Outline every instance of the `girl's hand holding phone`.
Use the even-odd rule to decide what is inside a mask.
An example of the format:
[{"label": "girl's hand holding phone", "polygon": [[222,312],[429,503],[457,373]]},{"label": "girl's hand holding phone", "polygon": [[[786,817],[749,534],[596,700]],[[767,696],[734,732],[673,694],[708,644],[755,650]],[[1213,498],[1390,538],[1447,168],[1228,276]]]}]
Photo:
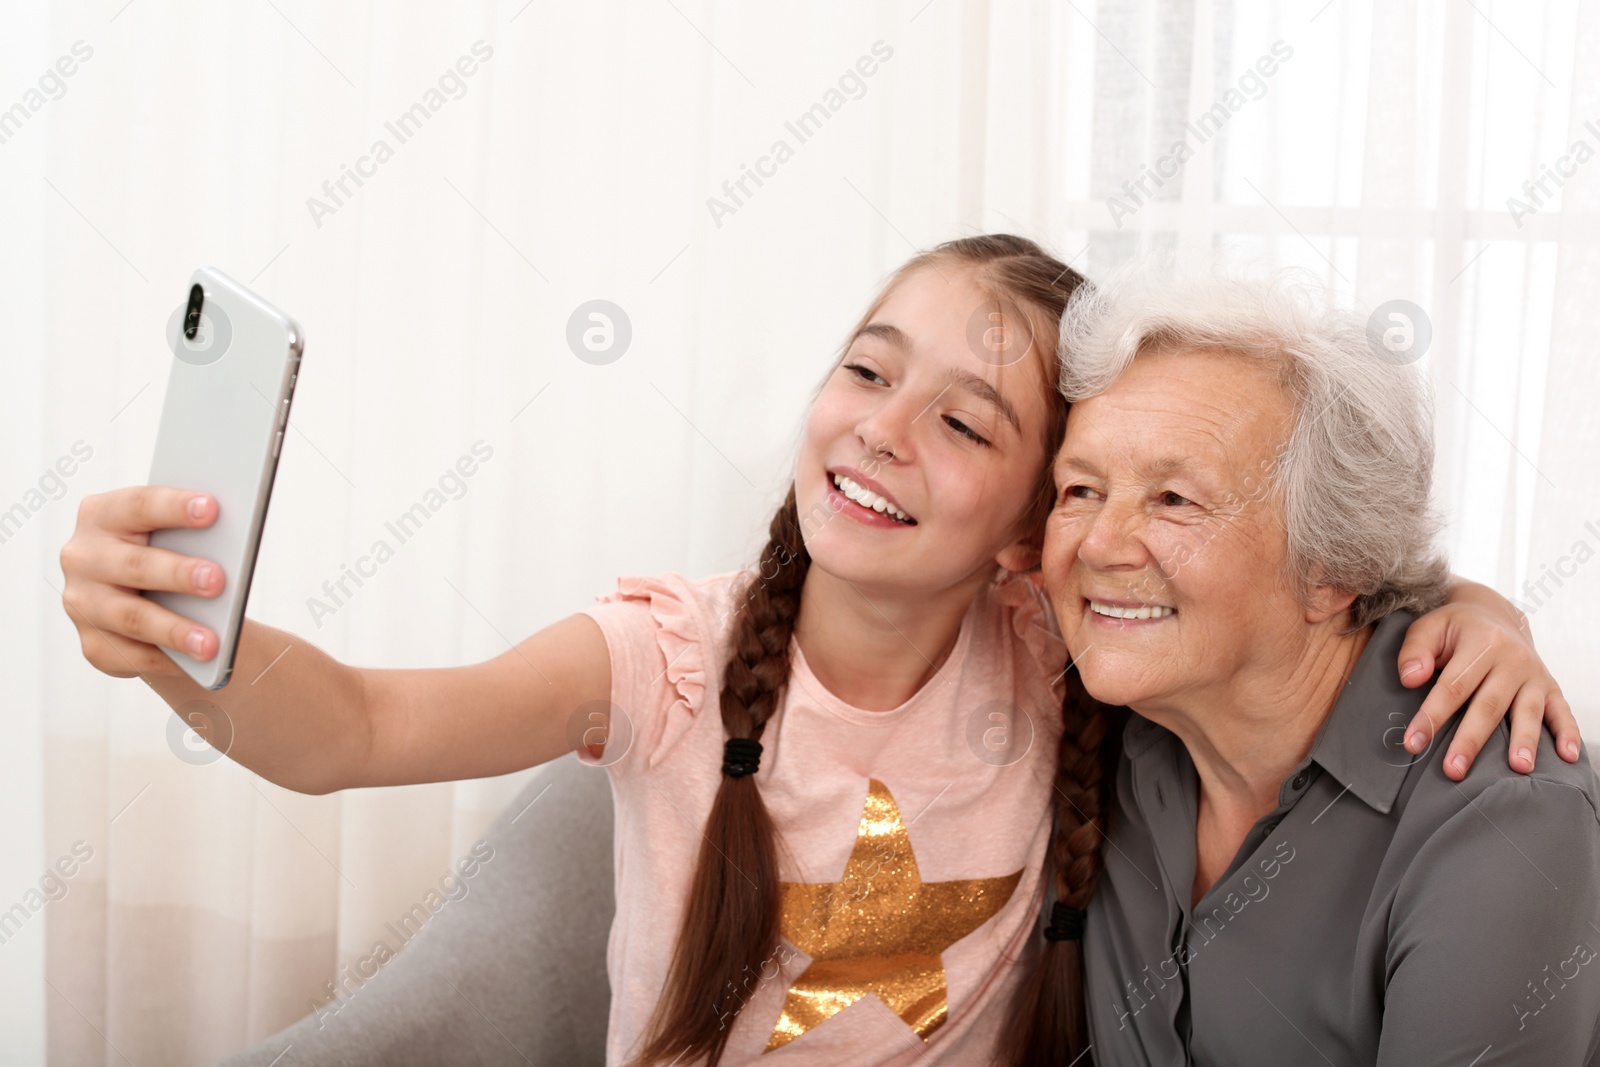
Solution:
[{"label": "girl's hand holding phone", "polygon": [[[90,665],[115,678],[139,677],[183,718],[203,700],[207,715],[227,720],[225,754],[271,781],[303,792],[499,775],[554,759],[585,741],[589,707],[603,705],[610,692],[610,654],[596,623],[583,614],[554,624],[491,660],[467,666],[423,669],[370,669],[345,665],[296,635],[245,618],[246,603],[304,347],[303,330],[282,312],[214,268],[194,272],[185,305],[167,323],[173,358],[149,481],[84,499],[74,534],[59,554],[65,578],[62,599]],[[231,686],[235,666],[246,682]]]},{"label": "girl's hand holding phone", "polygon": [[172,677],[185,673],[161,649],[174,649],[204,662],[216,654],[219,638],[214,632],[141,595],[142,591],[168,591],[210,598],[221,594],[227,578],[215,562],[148,545],[151,531],[168,528],[204,528],[215,522],[218,511],[216,501],[208,495],[166,486],[131,486],[85,497],[80,506],[75,532],[59,552],[64,577],[63,604],[78,633],[85,658],[96,668],[113,677],[143,676]]}]

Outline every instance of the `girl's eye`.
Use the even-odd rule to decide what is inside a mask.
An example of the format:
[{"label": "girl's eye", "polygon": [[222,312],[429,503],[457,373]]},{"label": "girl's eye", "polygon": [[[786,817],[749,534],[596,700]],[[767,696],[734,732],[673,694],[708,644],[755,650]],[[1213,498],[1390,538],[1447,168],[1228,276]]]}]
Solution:
[{"label": "girl's eye", "polygon": [[991,443],[954,417],[944,415],[944,421],[957,433],[970,439],[979,445],[987,446]]},{"label": "girl's eye", "polygon": [[1172,491],[1165,491],[1158,496],[1158,502],[1165,506],[1179,507],[1193,503],[1191,501]]},{"label": "girl's eye", "polygon": [[858,376],[861,380],[877,384],[887,384],[883,378],[866,366],[859,364],[847,364],[846,369]]}]

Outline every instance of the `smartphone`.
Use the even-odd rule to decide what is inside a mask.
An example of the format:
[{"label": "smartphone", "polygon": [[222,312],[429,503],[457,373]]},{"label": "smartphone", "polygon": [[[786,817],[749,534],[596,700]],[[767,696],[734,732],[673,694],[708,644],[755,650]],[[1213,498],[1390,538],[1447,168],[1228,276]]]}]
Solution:
[{"label": "smartphone", "polygon": [[219,634],[218,654],[203,662],[170,648],[161,650],[205,689],[219,689],[229,682],[304,345],[303,330],[279,309],[214,268],[201,268],[192,275],[186,297],[168,319],[166,333],[172,361],[148,484],[205,492],[217,499],[219,516],[210,527],[161,529],[150,533],[149,544],[186,555],[206,558],[224,569],[223,593],[213,598],[162,591],[145,591],[143,595]]}]

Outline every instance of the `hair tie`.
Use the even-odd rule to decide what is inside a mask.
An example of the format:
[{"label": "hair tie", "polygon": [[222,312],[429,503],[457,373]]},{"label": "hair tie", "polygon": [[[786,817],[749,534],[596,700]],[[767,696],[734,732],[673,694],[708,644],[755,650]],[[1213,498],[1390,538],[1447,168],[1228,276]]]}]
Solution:
[{"label": "hair tie", "polygon": [[1081,939],[1086,913],[1082,910],[1073,908],[1058,900],[1052,907],[1050,924],[1044,931],[1045,938],[1052,942]]},{"label": "hair tie", "polygon": [[734,778],[757,773],[762,746],[757,740],[744,738],[731,738],[726,741],[722,769],[723,773]]}]

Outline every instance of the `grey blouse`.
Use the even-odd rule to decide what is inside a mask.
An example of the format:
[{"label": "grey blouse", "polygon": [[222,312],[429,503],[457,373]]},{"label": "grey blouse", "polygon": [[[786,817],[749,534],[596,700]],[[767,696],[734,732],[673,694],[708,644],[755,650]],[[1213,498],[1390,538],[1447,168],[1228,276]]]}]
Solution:
[{"label": "grey blouse", "polygon": [[1226,873],[1191,910],[1198,777],[1184,746],[1169,730],[1130,714],[1102,856],[1105,864],[1083,938],[1093,1057],[1103,1067],[1116,1065],[1449,1064],[1600,1065],[1600,783],[1586,756],[1575,766],[1558,758],[1548,733],[1542,734],[1535,773],[1524,776],[1507,767],[1508,727],[1491,737],[1463,783],[1453,783],[1441,772],[1442,756],[1460,718],[1453,719],[1425,754],[1413,757],[1401,745],[1402,732],[1428,692],[1400,686],[1396,659],[1412,615],[1402,612],[1381,620],[1305,760],[1282,782],[1278,807],[1253,826]]}]

